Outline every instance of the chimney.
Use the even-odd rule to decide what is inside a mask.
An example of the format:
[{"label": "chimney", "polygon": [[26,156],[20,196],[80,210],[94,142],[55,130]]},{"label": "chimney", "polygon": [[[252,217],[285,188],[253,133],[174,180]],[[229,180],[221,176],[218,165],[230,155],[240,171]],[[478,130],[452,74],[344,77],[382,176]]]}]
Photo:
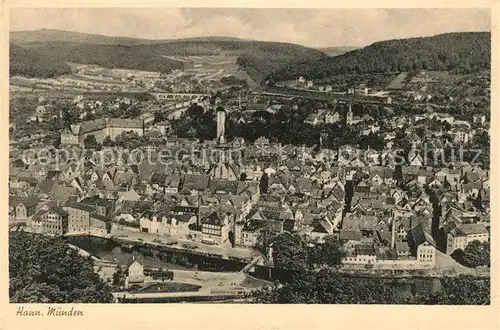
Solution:
[{"label": "chimney", "polygon": [[396,220],[393,216],[391,227],[391,250],[395,250],[395,234]]},{"label": "chimney", "polygon": [[198,203],[197,218],[197,226],[201,226],[201,210],[200,212],[201,204],[201,196],[198,196],[198,201],[197,205]]}]

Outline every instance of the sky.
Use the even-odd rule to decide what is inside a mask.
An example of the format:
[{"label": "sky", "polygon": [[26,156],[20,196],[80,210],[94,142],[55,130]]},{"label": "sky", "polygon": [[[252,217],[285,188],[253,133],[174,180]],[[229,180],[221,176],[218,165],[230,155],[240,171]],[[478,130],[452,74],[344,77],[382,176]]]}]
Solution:
[{"label": "sky", "polygon": [[54,8],[17,8],[11,10],[10,21],[10,31],[31,30],[46,28],[116,36],[134,37],[152,39],[174,39],[187,37],[222,36],[256,40],[289,42],[311,47],[362,46],[383,40],[434,35],[449,32],[478,31],[491,31],[490,9],[314,9],[276,9],[158,8]]}]

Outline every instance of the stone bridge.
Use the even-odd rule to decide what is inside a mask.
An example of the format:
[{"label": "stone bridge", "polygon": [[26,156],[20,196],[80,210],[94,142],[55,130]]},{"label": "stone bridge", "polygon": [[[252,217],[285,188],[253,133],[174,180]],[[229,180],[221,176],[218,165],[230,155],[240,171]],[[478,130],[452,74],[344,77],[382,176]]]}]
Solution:
[{"label": "stone bridge", "polygon": [[167,100],[173,101],[176,100],[183,100],[187,101],[189,100],[198,99],[198,100],[203,97],[209,96],[208,94],[196,93],[151,93],[158,101]]}]

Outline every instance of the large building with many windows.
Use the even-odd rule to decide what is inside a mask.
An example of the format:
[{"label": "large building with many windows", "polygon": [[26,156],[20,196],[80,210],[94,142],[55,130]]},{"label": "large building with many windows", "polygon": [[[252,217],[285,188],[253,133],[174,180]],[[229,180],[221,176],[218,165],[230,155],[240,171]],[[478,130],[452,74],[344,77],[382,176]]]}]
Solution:
[{"label": "large building with many windows", "polygon": [[43,211],[39,214],[36,215],[39,216],[41,224],[42,232],[46,234],[58,235],[62,235],[66,233],[68,229],[68,213],[60,208],[56,207],[45,211]]},{"label": "large building with many windows", "polygon": [[95,136],[97,142],[102,143],[106,137],[108,137],[113,140],[118,136],[124,132],[133,132],[141,136],[144,134],[145,127],[144,120],[140,119],[131,119],[113,118],[109,119],[98,119],[75,124],[73,124],[65,128],[61,134],[61,145],[83,145],[85,138],[90,135]]}]

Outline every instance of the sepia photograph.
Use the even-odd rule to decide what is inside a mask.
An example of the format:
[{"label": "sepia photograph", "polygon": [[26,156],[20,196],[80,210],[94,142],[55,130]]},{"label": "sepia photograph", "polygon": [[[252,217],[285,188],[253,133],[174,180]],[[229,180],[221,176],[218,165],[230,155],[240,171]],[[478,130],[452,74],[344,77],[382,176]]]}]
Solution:
[{"label": "sepia photograph", "polygon": [[[18,304],[15,316],[78,316],[84,314],[82,304],[344,304],[383,305],[491,305],[490,206],[491,68],[492,64],[491,11],[487,8],[162,8],[53,8],[11,8],[9,12],[8,59],[8,136],[8,302]],[[68,304],[34,310],[30,304]]]}]

